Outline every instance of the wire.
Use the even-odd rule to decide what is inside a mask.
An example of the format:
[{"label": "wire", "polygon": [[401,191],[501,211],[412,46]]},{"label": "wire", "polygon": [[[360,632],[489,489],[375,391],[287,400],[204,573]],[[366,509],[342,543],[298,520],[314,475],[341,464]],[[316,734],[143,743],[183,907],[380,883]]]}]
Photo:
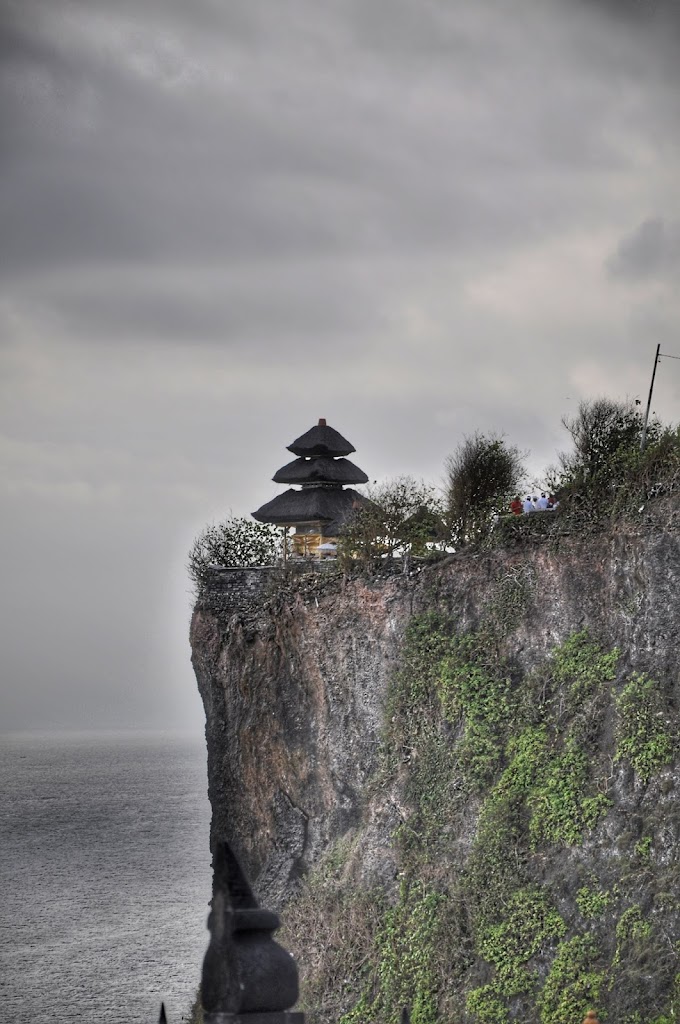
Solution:
[{"label": "wire", "polygon": [[659,353],[659,358],[669,358],[677,360],[680,360],[680,356],[676,356],[668,354]]}]

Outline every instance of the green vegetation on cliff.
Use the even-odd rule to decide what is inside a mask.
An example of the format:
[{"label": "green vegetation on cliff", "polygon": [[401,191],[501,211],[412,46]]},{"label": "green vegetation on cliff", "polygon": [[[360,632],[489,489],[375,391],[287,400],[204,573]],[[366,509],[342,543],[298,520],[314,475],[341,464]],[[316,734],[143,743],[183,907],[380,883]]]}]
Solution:
[{"label": "green vegetation on cliff", "polygon": [[288,912],[285,939],[303,970],[303,1001],[313,1023],[392,1024],[408,1006],[413,1024],[472,1022],[498,1024],[531,1018],[544,1024],[579,1024],[588,1008],[617,1024],[670,1024],[680,1013],[680,871],[676,843],[679,820],[660,819],[652,787],[674,784],[669,767],[677,751],[677,713],[667,686],[625,667],[620,652],[585,630],[572,634],[529,672],[520,673],[503,640],[515,629],[530,599],[531,581],[520,573],[496,582],[485,615],[474,630],[461,631],[448,614],[436,611],[413,619],[405,636],[400,665],[393,675],[386,709],[381,761],[372,789],[386,802],[400,798],[406,809],[392,836],[398,862],[394,885],[366,889],[356,880],[362,829],[356,830],[315,869]]}]

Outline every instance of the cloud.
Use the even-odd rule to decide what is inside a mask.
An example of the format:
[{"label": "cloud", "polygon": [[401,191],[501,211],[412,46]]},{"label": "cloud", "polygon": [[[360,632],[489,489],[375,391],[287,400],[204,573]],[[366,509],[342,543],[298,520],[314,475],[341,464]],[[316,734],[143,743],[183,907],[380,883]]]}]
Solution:
[{"label": "cloud", "polygon": [[607,260],[607,269],[612,277],[628,280],[647,280],[653,278],[666,278],[680,269],[680,221],[667,221],[660,217],[653,217],[645,220],[629,234],[622,238],[615,251]]},{"label": "cloud", "polygon": [[[355,332],[375,328],[380,317],[368,279],[351,266],[321,264],[311,261],[281,263],[261,263],[257,274],[237,264],[173,266],[154,273],[144,264],[79,273],[57,274],[43,283],[39,300],[15,294],[14,304],[28,311],[37,321],[57,326],[64,336],[96,344],[183,344],[194,346],[217,344],[231,356],[246,349],[270,350],[273,335],[280,339],[280,360],[311,353],[323,337],[328,342],[340,335],[347,355],[356,345]],[[333,290],[330,280],[334,271],[344,287]]]},{"label": "cloud", "polygon": [[[357,445],[357,462],[374,479],[404,473],[437,481],[445,458],[466,432],[499,430],[531,455],[536,474],[564,444],[559,419],[596,388],[617,397],[646,387],[655,339],[677,336],[678,300],[667,286],[677,262],[675,221],[648,213],[676,209],[680,176],[677,39],[663,10],[573,0],[486,0],[454,6],[441,0],[344,0],[324,5],[308,0],[150,1],[17,0],[5,3],[0,102],[6,153],[2,173],[4,285],[0,298],[0,497],[4,506],[5,642],[23,722],[31,722],[31,702],[56,686],[85,718],[112,703],[122,679],[129,722],[161,698],[168,678],[194,696],[185,643],[188,599],[182,561],[193,532],[230,509],[244,515],[277,493],[270,476],[289,458],[284,446],[323,415]],[[674,412],[680,397],[670,362],[657,379],[658,412]],[[176,622],[183,646],[171,671],[151,660],[151,648],[177,651]],[[44,652],[31,642],[38,621],[52,624]],[[612,279],[647,282],[647,288],[613,289]],[[151,644],[149,622],[173,621]]]},{"label": "cloud", "polygon": [[[403,0],[387,12],[382,5],[341,4],[328,14],[304,3],[291,4],[283,15],[260,3],[234,34],[227,15],[216,35],[214,6],[198,4],[188,25],[178,8],[149,7],[144,21],[129,8],[58,6],[54,12],[16,19],[4,121],[16,135],[5,185],[4,234],[9,270],[145,259],[150,262],[324,258],[342,253],[386,253],[403,246],[421,250],[436,247],[467,253],[519,244],[524,237],[548,232],[606,201],[610,173],[622,174],[636,159],[630,132],[654,140],[664,110],[638,100],[637,75],[648,76],[649,39],[635,47],[627,34],[566,12],[567,5],[520,3],[513,16],[493,2],[455,12],[436,2],[419,11]],[[589,189],[574,189],[575,181],[589,177]]]}]

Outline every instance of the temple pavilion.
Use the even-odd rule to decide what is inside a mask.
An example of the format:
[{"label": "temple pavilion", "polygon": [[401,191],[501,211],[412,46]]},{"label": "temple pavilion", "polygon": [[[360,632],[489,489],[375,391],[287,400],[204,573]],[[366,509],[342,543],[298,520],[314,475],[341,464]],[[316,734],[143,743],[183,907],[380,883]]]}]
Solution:
[{"label": "temple pavilion", "polygon": [[300,489],[290,488],[252,513],[255,520],[280,526],[286,529],[293,527],[292,552],[294,556],[322,558],[327,553],[333,553],[342,527],[355,509],[366,503],[367,498],[346,485],[368,483],[368,476],[347,458],[355,449],[339,432],[328,425],[323,417],[318,423],[288,446],[288,450],[298,457],[274,473],[273,482],[299,485]]}]

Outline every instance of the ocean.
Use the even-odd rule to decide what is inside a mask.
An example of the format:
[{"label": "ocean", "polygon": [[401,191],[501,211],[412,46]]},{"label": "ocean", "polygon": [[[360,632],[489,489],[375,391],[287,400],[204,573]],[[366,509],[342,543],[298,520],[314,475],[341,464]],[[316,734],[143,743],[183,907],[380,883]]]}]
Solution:
[{"label": "ocean", "polygon": [[208,937],[206,926],[211,883],[205,743],[200,739],[138,734],[58,736],[0,735],[0,1020],[5,1024],[32,1024],[39,1022],[122,1024],[156,1024],[163,999],[170,1024],[186,1019],[195,994]]}]

